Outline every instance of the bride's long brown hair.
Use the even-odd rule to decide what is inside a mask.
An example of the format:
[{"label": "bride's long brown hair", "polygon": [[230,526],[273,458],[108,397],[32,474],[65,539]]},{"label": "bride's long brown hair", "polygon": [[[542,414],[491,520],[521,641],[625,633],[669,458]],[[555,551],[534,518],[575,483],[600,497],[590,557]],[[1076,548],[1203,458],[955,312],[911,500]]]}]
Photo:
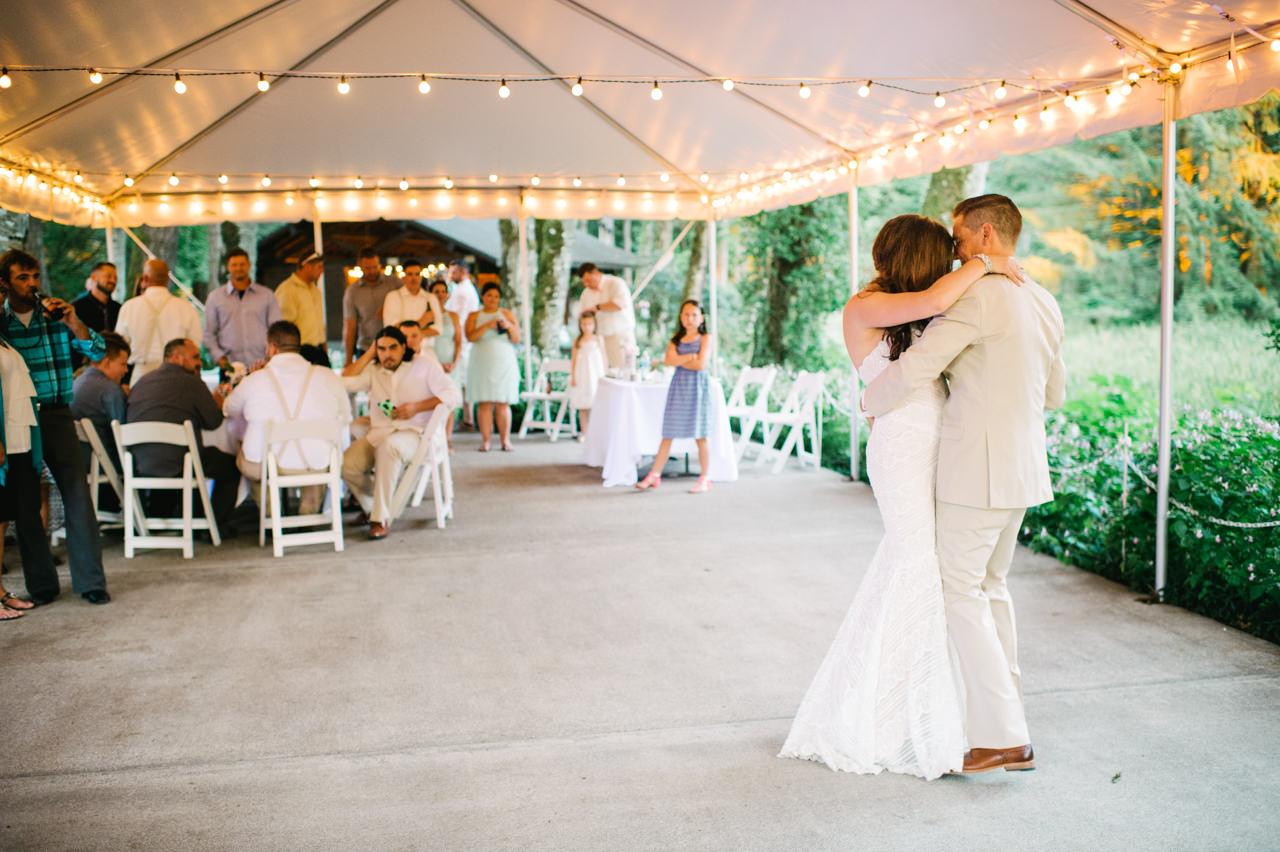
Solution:
[{"label": "bride's long brown hair", "polygon": [[[872,248],[872,258],[877,275],[867,288],[887,293],[914,292],[924,290],[950,271],[954,254],[953,238],[942,225],[926,217],[909,214],[890,219],[878,233]],[[895,360],[911,345],[914,331],[923,330],[929,320],[921,320],[884,329],[884,336],[890,343],[890,360]]]}]

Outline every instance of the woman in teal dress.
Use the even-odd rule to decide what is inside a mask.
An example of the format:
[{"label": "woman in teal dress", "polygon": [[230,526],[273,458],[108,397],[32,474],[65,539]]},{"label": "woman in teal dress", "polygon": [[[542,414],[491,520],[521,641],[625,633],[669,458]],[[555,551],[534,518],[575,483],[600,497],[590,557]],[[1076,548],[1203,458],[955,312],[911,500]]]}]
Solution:
[{"label": "woman in teal dress", "polygon": [[500,307],[501,291],[499,284],[488,283],[481,290],[481,309],[469,315],[466,324],[466,336],[473,344],[467,374],[468,398],[476,404],[476,417],[482,437],[480,451],[487,453],[496,419],[503,451],[510,451],[511,405],[519,401],[519,370],[515,347],[521,340],[520,328],[513,313]]}]

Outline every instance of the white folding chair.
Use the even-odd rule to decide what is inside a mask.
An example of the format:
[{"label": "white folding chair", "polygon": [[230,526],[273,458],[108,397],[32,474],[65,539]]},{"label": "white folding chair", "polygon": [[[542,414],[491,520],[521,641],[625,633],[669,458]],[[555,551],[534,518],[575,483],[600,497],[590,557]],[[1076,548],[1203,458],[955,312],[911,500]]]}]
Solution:
[{"label": "white folding chair", "polygon": [[402,514],[408,504],[417,507],[422,503],[428,483],[432,486],[437,527],[444,530],[448,519],[453,516],[453,485],[445,425],[453,412],[444,406],[437,406],[428,422],[424,427],[415,453],[394,491],[390,509],[390,518],[394,520]]},{"label": "white folding chair", "polygon": [[[571,359],[543,359],[531,389],[520,394],[527,404],[518,437],[524,438],[530,429],[540,429],[548,432],[553,443],[562,432],[568,435],[576,434],[569,401],[568,380],[571,369]],[[553,376],[561,374],[565,376],[563,389],[556,390]],[[542,414],[538,414],[540,404]]]},{"label": "white folding chair", "polygon": [[[131,559],[138,548],[182,549],[184,558],[192,558],[194,550],[194,529],[208,530],[214,546],[220,545],[221,541],[210,502],[208,487],[200,459],[199,446],[190,420],[180,424],[157,422],[141,422],[122,424],[113,420],[112,425],[123,472],[123,489],[122,498],[126,557]],[[144,477],[136,473],[131,448],[140,444],[167,444],[185,448],[183,474],[179,477]],[[148,518],[143,511],[138,496],[143,490],[177,490],[182,492],[182,516],[178,518]],[[193,489],[199,496],[204,517],[199,519],[193,515]],[[180,531],[180,536],[157,535],[154,531],[175,531]]]},{"label": "white folding chair", "polygon": [[123,525],[123,511],[106,511],[99,508],[100,486],[104,483],[108,485],[116,495],[119,502],[123,506],[123,486],[119,472],[106,449],[94,424],[89,418],[83,418],[75,422],[77,434],[81,441],[88,444],[91,449],[88,476],[92,506],[99,523],[104,526]]},{"label": "white folding chair", "polygon": [[[762,367],[749,367],[743,368],[731,393],[727,405],[727,414],[730,419],[737,418],[739,425],[739,437],[735,443],[735,455],[738,460],[742,459],[749,445],[756,426],[768,408],[769,393],[777,375],[777,366],[770,365]],[[754,388],[755,396],[748,402],[748,396]]]},{"label": "white folding chair", "polygon": [[[759,419],[765,430],[763,446],[756,463],[761,464],[770,459],[775,460],[770,473],[780,473],[793,449],[802,465],[809,464],[818,469],[821,463],[821,417],[819,411],[820,398],[824,387],[824,377],[820,374],[801,371],[795,380],[780,410],[764,412]],[[810,436],[810,448],[805,450],[804,433],[807,428]],[[777,440],[786,430],[786,436],[781,448],[775,448]]]},{"label": "white folding chair", "polygon": [[[274,556],[283,557],[285,548],[313,544],[332,543],[336,553],[344,550],[343,530],[340,509],[341,500],[342,424],[335,420],[268,420],[264,425],[264,440],[258,500],[260,509],[259,547],[264,545],[267,528],[268,503]],[[304,440],[320,440],[330,445],[327,469],[298,473],[284,474],[280,472],[279,458],[287,444]],[[282,505],[282,489],[317,485],[327,486],[329,511],[300,515],[284,516]],[[283,530],[324,525],[326,529],[287,533]]]}]

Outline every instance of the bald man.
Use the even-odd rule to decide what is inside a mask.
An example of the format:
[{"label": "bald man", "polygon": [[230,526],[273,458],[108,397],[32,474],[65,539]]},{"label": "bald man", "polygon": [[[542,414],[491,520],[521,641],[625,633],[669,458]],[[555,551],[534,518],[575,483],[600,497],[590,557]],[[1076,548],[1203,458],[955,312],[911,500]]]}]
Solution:
[{"label": "bald man", "polygon": [[144,266],[139,295],[126,301],[120,311],[115,330],[123,336],[130,345],[131,351],[129,362],[133,367],[131,383],[160,365],[164,360],[163,354],[166,343],[175,339],[201,340],[203,332],[200,314],[186,299],[172,295],[168,289],[170,274],[168,265],[162,259],[152,258]]}]

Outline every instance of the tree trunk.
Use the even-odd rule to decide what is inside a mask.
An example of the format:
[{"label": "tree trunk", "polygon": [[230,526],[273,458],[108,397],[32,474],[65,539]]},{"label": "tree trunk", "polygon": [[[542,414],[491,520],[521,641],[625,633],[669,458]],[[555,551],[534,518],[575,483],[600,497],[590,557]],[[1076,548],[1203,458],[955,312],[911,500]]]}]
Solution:
[{"label": "tree trunk", "polygon": [[706,237],[707,221],[698,219],[694,224],[689,239],[689,249],[688,262],[682,296],[682,302],[691,299],[701,301],[706,275],[706,252],[707,242]]},{"label": "tree trunk", "polygon": [[[629,220],[622,221],[623,231],[622,247],[626,252],[631,253],[633,248],[632,231],[633,222]],[[629,290],[634,289],[634,268],[629,267],[623,270],[622,278],[626,281]]]},{"label": "tree trunk", "polygon": [[47,276],[47,265],[45,257],[43,236],[45,221],[35,216],[27,215],[25,232],[22,243],[23,250],[35,257],[38,261],[42,284],[42,290],[47,294],[51,285]]},{"label": "tree trunk", "polygon": [[[499,223],[501,242],[501,250],[503,297],[511,306],[511,310],[523,321],[523,295],[520,290],[519,265],[519,222],[514,219],[500,219]],[[527,266],[527,279],[530,284],[530,295],[532,299],[536,278],[538,258],[536,246],[536,228],[531,221],[525,238],[528,244]],[[537,300],[532,300],[535,306]]]},{"label": "tree trunk", "polygon": [[534,296],[531,338],[544,355],[556,355],[559,350],[559,333],[564,323],[564,310],[569,285],[572,241],[576,227],[576,220],[540,220],[535,220],[537,252],[537,274]]},{"label": "tree trunk", "polygon": [[944,168],[932,174],[929,185],[922,203],[921,214],[949,225],[951,220],[951,212],[957,203],[967,198],[982,194],[989,169],[989,162],[982,162],[973,165],[956,168]]},{"label": "tree trunk", "polygon": [[208,267],[206,280],[210,291],[216,288],[217,283],[220,279],[220,274],[223,267],[223,254],[224,250],[222,239],[221,226],[216,224],[205,225],[206,229]]}]

